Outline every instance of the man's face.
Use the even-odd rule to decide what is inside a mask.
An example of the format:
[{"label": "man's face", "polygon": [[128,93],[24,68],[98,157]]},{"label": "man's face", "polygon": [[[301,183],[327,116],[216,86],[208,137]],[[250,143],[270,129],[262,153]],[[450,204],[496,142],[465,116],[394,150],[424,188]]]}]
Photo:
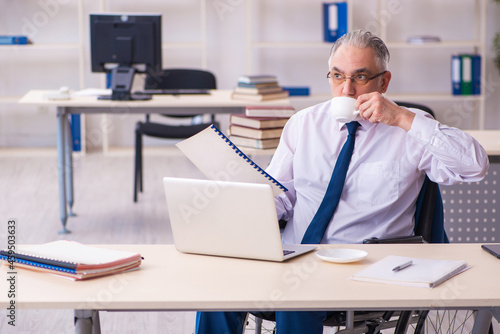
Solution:
[{"label": "man's face", "polygon": [[[331,59],[330,64],[330,76],[336,76],[353,77],[361,75],[370,78],[378,74],[383,71],[377,67],[373,50],[368,47],[363,49],[349,46],[340,46]],[[386,93],[391,76],[390,72],[387,72],[371,81],[370,79],[366,85],[359,85],[348,79],[338,84],[331,77],[329,80],[333,97],[342,96],[348,96],[356,99],[360,95],[376,91],[382,93]]]}]

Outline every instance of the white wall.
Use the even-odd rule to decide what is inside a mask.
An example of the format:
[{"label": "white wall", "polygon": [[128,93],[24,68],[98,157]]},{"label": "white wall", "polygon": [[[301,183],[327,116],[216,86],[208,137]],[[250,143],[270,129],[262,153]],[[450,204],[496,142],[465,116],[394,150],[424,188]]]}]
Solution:
[{"label": "white wall", "polygon": [[[382,22],[388,26],[388,41],[404,41],[408,35],[432,34],[441,36],[443,40],[473,39],[473,0],[387,0],[393,11],[384,13]],[[56,89],[64,85],[77,89],[81,88],[78,72],[78,49],[49,49],[25,50],[19,49],[0,50],[0,95],[20,96],[29,89],[46,88]],[[246,72],[245,37],[246,2],[242,0],[207,0],[207,34],[208,68],[216,74],[219,88],[230,89],[234,87],[238,76]],[[0,0],[0,34],[29,34],[34,43],[75,43],[79,42],[78,0],[54,0],[20,1]],[[254,0],[252,6],[255,16],[252,38],[256,41],[320,42],[322,38],[321,0]],[[313,93],[328,93],[326,77],[329,46],[307,49],[292,48],[284,49],[259,49],[252,52],[254,73],[276,73],[282,85],[308,85]],[[470,51],[442,49],[429,51],[393,50],[390,68],[394,74],[389,92],[408,91],[428,91],[449,92],[449,57],[453,51]],[[5,102],[0,104],[0,147],[55,146],[55,110],[37,107],[25,107]],[[200,40],[200,9],[198,0],[146,0],[138,2],[132,0],[107,1],[106,11],[114,12],[158,12],[163,14],[163,40],[168,43],[183,42],[196,42]],[[487,17],[486,94],[487,96],[485,129],[500,129],[500,76],[492,61],[491,42],[496,32],[500,30],[500,6],[491,0],[487,0]],[[435,108],[441,121],[462,128],[474,127],[473,119],[463,111],[463,104],[435,103],[429,102],[430,107]],[[134,124],[141,115],[110,117],[111,127],[110,145],[132,145]],[[198,49],[166,49],[163,56],[164,67],[200,67],[201,55]],[[99,0],[88,0],[84,2],[84,29],[82,34],[85,47],[85,87],[96,87],[103,83],[103,74],[90,74],[88,54],[88,13],[99,11]],[[354,0],[353,28],[373,28],[376,22],[376,1]],[[99,147],[103,141],[100,137],[101,117],[95,115],[86,117],[86,130],[89,135],[88,146]]]}]

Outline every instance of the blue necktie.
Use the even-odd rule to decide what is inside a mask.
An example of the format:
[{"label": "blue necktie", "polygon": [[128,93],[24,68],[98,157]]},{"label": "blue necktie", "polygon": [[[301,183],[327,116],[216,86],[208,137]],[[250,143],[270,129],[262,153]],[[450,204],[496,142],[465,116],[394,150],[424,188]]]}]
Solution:
[{"label": "blue necktie", "polygon": [[301,244],[319,244],[333,215],[341,196],[348,168],[351,158],[354,146],[356,129],[360,124],[355,121],[346,124],[348,131],[348,137],[342,148],[336,163],[328,186],[324,197],[313,219],[309,225],[302,240]]}]

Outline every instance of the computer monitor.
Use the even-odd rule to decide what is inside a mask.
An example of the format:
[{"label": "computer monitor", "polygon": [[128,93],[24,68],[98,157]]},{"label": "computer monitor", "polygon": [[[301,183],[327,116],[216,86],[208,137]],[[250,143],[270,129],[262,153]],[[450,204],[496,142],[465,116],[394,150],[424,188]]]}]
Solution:
[{"label": "computer monitor", "polygon": [[91,67],[92,72],[100,72],[111,73],[111,83],[112,95],[107,99],[118,100],[140,100],[149,99],[152,97],[144,94],[138,95],[131,94],[131,87],[135,73],[160,73],[162,69],[161,32],[161,15],[157,14],[90,14],[90,33]]}]

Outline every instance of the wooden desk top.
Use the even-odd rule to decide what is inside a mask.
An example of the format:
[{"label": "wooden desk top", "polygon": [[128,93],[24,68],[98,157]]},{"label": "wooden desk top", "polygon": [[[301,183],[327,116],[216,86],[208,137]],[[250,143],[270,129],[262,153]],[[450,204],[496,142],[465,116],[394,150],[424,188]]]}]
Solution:
[{"label": "wooden desk top", "polygon": [[212,90],[210,94],[190,95],[153,95],[152,100],[142,101],[124,101],[98,100],[96,96],[83,96],[73,97],[68,100],[49,100],[44,98],[44,94],[50,92],[55,92],[48,90],[31,90],[20,99],[18,103],[23,104],[46,105],[62,107],[79,107],[94,108],[109,107],[147,108],[184,107],[244,107],[248,105],[267,105],[271,106],[276,105],[290,105],[289,99],[283,99],[260,102],[255,102],[231,99],[232,90]]},{"label": "wooden desk top", "polygon": [[486,151],[488,155],[492,156],[496,156],[500,155],[500,130],[466,130],[465,132],[469,133],[473,137],[481,144]]},{"label": "wooden desk top", "polygon": [[[500,261],[481,249],[479,244],[416,244],[410,245],[329,245],[323,247],[364,249],[368,252],[369,256],[360,262],[349,264],[335,264],[320,260],[312,253],[281,263],[185,254],[177,252],[172,245],[110,245],[106,247],[140,252],[145,259],[140,270],[124,274],[77,282],[47,274],[18,269],[16,290],[17,296],[16,304],[18,308],[42,308],[159,310],[241,310],[274,309],[283,310],[306,309],[329,309],[333,310],[393,308],[436,308],[485,307],[500,306],[500,290],[498,282],[500,275]],[[350,281],[350,276],[364,267],[390,254],[419,257],[464,260],[471,266],[469,270],[432,289]],[[7,268],[2,265],[0,285],[0,308],[8,306]]]}]

